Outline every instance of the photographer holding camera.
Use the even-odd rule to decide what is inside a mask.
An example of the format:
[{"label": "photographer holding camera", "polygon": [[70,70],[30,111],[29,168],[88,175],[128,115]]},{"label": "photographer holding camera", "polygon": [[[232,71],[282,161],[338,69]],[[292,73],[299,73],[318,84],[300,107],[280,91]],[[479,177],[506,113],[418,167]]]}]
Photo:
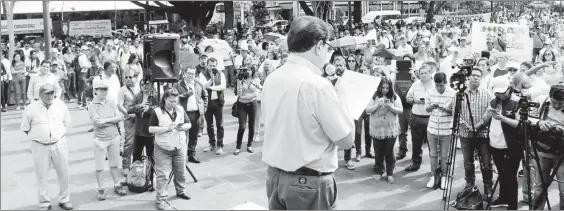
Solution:
[{"label": "photographer holding camera", "polygon": [[255,134],[255,125],[257,110],[257,98],[262,87],[260,83],[260,79],[256,77],[255,78],[256,70],[252,65],[250,68],[245,68],[239,69],[236,82],[236,92],[238,97],[237,102],[238,118],[239,126],[237,134],[236,149],[233,155],[237,155],[239,154],[246,125],[248,120],[249,131],[248,136],[247,151],[250,153],[254,153],[254,149],[252,148],[253,138]]},{"label": "photographer holding camera", "polygon": [[[562,139],[564,128],[564,83],[560,83],[552,86],[549,93],[549,97],[545,99],[541,106],[540,119],[536,121],[532,119],[532,124],[537,126],[540,130],[540,135],[539,142],[550,143],[548,147],[552,149],[559,148],[560,152],[559,154],[555,153],[559,150],[538,150],[538,157],[540,166],[534,165],[537,170],[535,182],[533,204],[533,209],[543,209],[546,203],[546,199],[542,193],[547,193],[545,185],[551,182],[550,175],[551,171],[556,171],[556,182],[564,180],[564,163],[560,163],[560,166],[557,166],[562,156]],[[560,206],[559,209],[564,211],[564,185],[559,183]]]}]

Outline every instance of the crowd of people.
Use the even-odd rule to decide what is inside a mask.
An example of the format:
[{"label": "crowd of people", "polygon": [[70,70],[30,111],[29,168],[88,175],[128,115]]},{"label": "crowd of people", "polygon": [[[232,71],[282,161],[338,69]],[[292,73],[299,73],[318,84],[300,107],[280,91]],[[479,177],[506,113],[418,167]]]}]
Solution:
[{"label": "crowd of people", "polygon": [[[97,200],[106,200],[103,174],[104,162],[108,160],[115,193],[121,196],[128,194],[120,177],[129,175],[132,164],[146,157],[150,164],[148,191],[156,191],[156,208],[166,210],[174,208],[167,200],[169,175],[173,171],[176,196],[187,200],[191,198],[186,191],[186,162],[201,163],[197,156],[196,148],[199,137],[207,135],[209,144],[203,151],[224,154],[223,110],[225,105],[225,92],[232,90],[238,97],[232,113],[240,121],[233,155],[240,155],[244,136],[248,126],[246,152],[254,153],[253,143],[260,141],[259,132],[264,123],[265,130],[263,159],[269,166],[269,177],[286,172],[297,172],[301,175],[327,175],[335,170],[335,164],[317,163],[316,159],[330,157],[337,146],[345,151],[345,168],[352,170],[363,157],[374,159],[374,179],[395,183],[395,162],[406,157],[409,130],[412,144],[411,153],[412,164],[404,170],[411,173],[420,170],[424,145],[428,146],[431,166],[427,188],[446,189],[447,162],[451,140],[456,90],[449,87],[457,65],[472,64],[465,93],[470,104],[462,103],[459,136],[463,157],[466,188],[475,186],[475,159],[478,158],[484,183],[484,194],[493,206],[506,206],[510,209],[517,209],[517,174],[525,153],[519,143],[518,128],[518,102],[520,96],[529,96],[531,100],[543,104],[550,102],[547,119],[541,118],[537,124],[543,132],[555,128],[564,129],[564,69],[564,45],[560,45],[562,20],[554,21],[547,27],[534,21],[535,14],[522,15],[525,25],[530,23],[534,57],[527,61],[514,61],[506,52],[504,37],[490,38],[480,54],[470,50],[472,23],[486,20],[443,21],[436,23],[390,23],[355,24],[354,28],[336,24],[330,25],[317,19],[299,18],[285,29],[274,30],[280,38],[270,38],[267,34],[274,32],[257,29],[242,34],[229,29],[224,33],[210,26],[204,33],[188,33],[181,36],[181,50],[197,54],[200,62],[196,67],[182,66],[177,83],[156,87],[143,72],[143,34],[95,39],[83,37],[55,38],[52,44],[52,55],[45,57],[40,43],[30,40],[17,41],[13,58],[7,58],[7,44],[2,42],[2,94],[2,112],[6,112],[11,103],[17,110],[24,109],[21,128],[33,142],[32,153],[36,168],[41,209],[51,209],[47,186],[48,169],[52,163],[58,174],[60,186],[60,206],[68,210],[74,208],[70,202],[68,184],[68,153],[64,133],[71,120],[66,104],[75,103],[87,111],[93,122],[95,170],[98,183]],[[353,122],[339,123],[348,117],[345,111],[327,109],[340,104],[331,100],[334,92],[332,86],[350,71],[380,77],[381,82],[362,115]],[[545,205],[541,193],[544,188],[540,175],[546,178],[559,157],[549,152],[539,152],[540,166],[535,165],[533,173],[534,190],[523,187],[523,201],[542,209]],[[410,73],[413,82],[406,94],[401,92],[396,77],[397,69],[377,52],[386,51],[411,63]],[[295,105],[293,101],[281,101],[281,92],[298,93],[293,87],[298,81],[305,81],[300,90],[329,88],[314,94],[304,91]],[[351,46],[330,46],[330,41],[351,36],[367,37],[369,43]],[[494,183],[494,170],[499,173],[500,195],[490,199]],[[304,115],[280,117],[274,109],[285,105],[284,111]],[[284,147],[300,138],[310,139],[316,143]],[[320,125],[324,129],[311,136],[303,128],[316,128],[311,125]],[[294,128],[297,132],[284,140],[279,132]],[[564,210],[564,187],[560,185],[560,208]],[[562,165],[556,175],[559,181],[564,179],[564,169]],[[340,139],[350,135],[354,143],[349,146]],[[395,139],[399,142],[398,153],[394,155]],[[320,112],[310,117],[307,108]],[[273,205],[269,208],[290,208],[287,205]],[[266,184],[273,190],[282,184]],[[529,191],[535,191],[533,200],[527,197]],[[327,79],[308,78],[319,74]],[[322,101],[323,105],[312,104],[311,100]],[[318,204],[320,210],[332,207]],[[499,18],[500,23],[506,23],[507,19]],[[322,141],[330,138],[331,145]],[[300,156],[287,157],[294,152]],[[162,96],[155,95],[160,88]],[[294,149],[298,146],[312,149]],[[311,162],[300,166],[306,159]],[[281,125],[282,117],[287,125]]]}]

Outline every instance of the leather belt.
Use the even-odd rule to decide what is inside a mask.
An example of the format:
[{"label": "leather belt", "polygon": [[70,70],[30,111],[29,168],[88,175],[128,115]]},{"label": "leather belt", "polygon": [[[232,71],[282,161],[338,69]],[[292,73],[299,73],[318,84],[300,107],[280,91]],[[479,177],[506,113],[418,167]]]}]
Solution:
[{"label": "leather belt", "polygon": [[186,111],[187,113],[191,113],[198,112],[199,114],[199,110],[194,110],[192,111]]},{"label": "leather belt", "polygon": [[411,114],[414,116],[422,118],[428,118],[431,116],[427,115],[421,115]]},{"label": "leather belt", "polygon": [[318,177],[322,176],[331,175],[334,173],[332,172],[320,172],[316,170],[305,167],[302,167],[300,168],[294,172],[291,172],[299,175],[310,176],[314,176]]},{"label": "leather belt", "polygon": [[44,143],[37,140],[32,140],[35,142],[39,144],[49,146],[47,145],[52,145],[58,143],[58,141],[56,142]]}]

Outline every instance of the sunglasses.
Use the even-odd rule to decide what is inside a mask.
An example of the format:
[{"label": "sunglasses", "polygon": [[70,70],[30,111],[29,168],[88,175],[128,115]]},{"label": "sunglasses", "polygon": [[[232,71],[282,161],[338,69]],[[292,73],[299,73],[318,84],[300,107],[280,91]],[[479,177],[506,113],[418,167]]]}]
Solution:
[{"label": "sunglasses", "polygon": [[133,79],[135,77],[133,76],[126,76],[125,79]]},{"label": "sunglasses", "polygon": [[109,89],[107,88],[97,88],[96,90],[106,91]]},{"label": "sunglasses", "polygon": [[357,62],[354,60],[348,60],[348,62],[352,63],[353,62]]}]

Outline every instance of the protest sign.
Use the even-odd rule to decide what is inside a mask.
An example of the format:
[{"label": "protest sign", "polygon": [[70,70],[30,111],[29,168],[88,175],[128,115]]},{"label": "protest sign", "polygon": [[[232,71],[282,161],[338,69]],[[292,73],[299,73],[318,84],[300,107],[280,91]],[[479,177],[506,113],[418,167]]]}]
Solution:
[{"label": "protest sign", "polygon": [[487,49],[486,41],[489,40],[497,41],[499,39],[506,43],[506,47],[505,51],[509,57],[511,59],[519,61],[529,61],[532,57],[532,40],[529,35],[529,28],[526,26],[515,24],[496,24],[490,23],[474,22],[472,28],[472,37],[478,39],[473,39],[471,45],[471,49],[473,53],[479,53]]},{"label": "protest sign", "polygon": [[491,13],[481,13],[483,14],[464,15],[435,15],[434,18],[437,22],[442,22],[445,18],[446,20],[447,21],[458,22],[461,20],[467,21],[472,20],[478,20],[482,19],[485,21],[489,21],[491,17]]},{"label": "protest sign", "polygon": [[71,21],[69,25],[69,36],[82,36],[103,37],[108,37],[112,35],[111,24],[111,20],[94,20],[90,21]]},{"label": "protest sign", "polygon": [[[39,33],[43,33],[44,29],[43,20],[42,18],[40,19],[21,19],[13,20],[13,26],[14,34],[26,34]],[[1,22],[0,20],[1,35],[7,35],[8,33],[8,25],[7,21],[3,20]],[[51,21],[51,19],[48,20]]]}]

